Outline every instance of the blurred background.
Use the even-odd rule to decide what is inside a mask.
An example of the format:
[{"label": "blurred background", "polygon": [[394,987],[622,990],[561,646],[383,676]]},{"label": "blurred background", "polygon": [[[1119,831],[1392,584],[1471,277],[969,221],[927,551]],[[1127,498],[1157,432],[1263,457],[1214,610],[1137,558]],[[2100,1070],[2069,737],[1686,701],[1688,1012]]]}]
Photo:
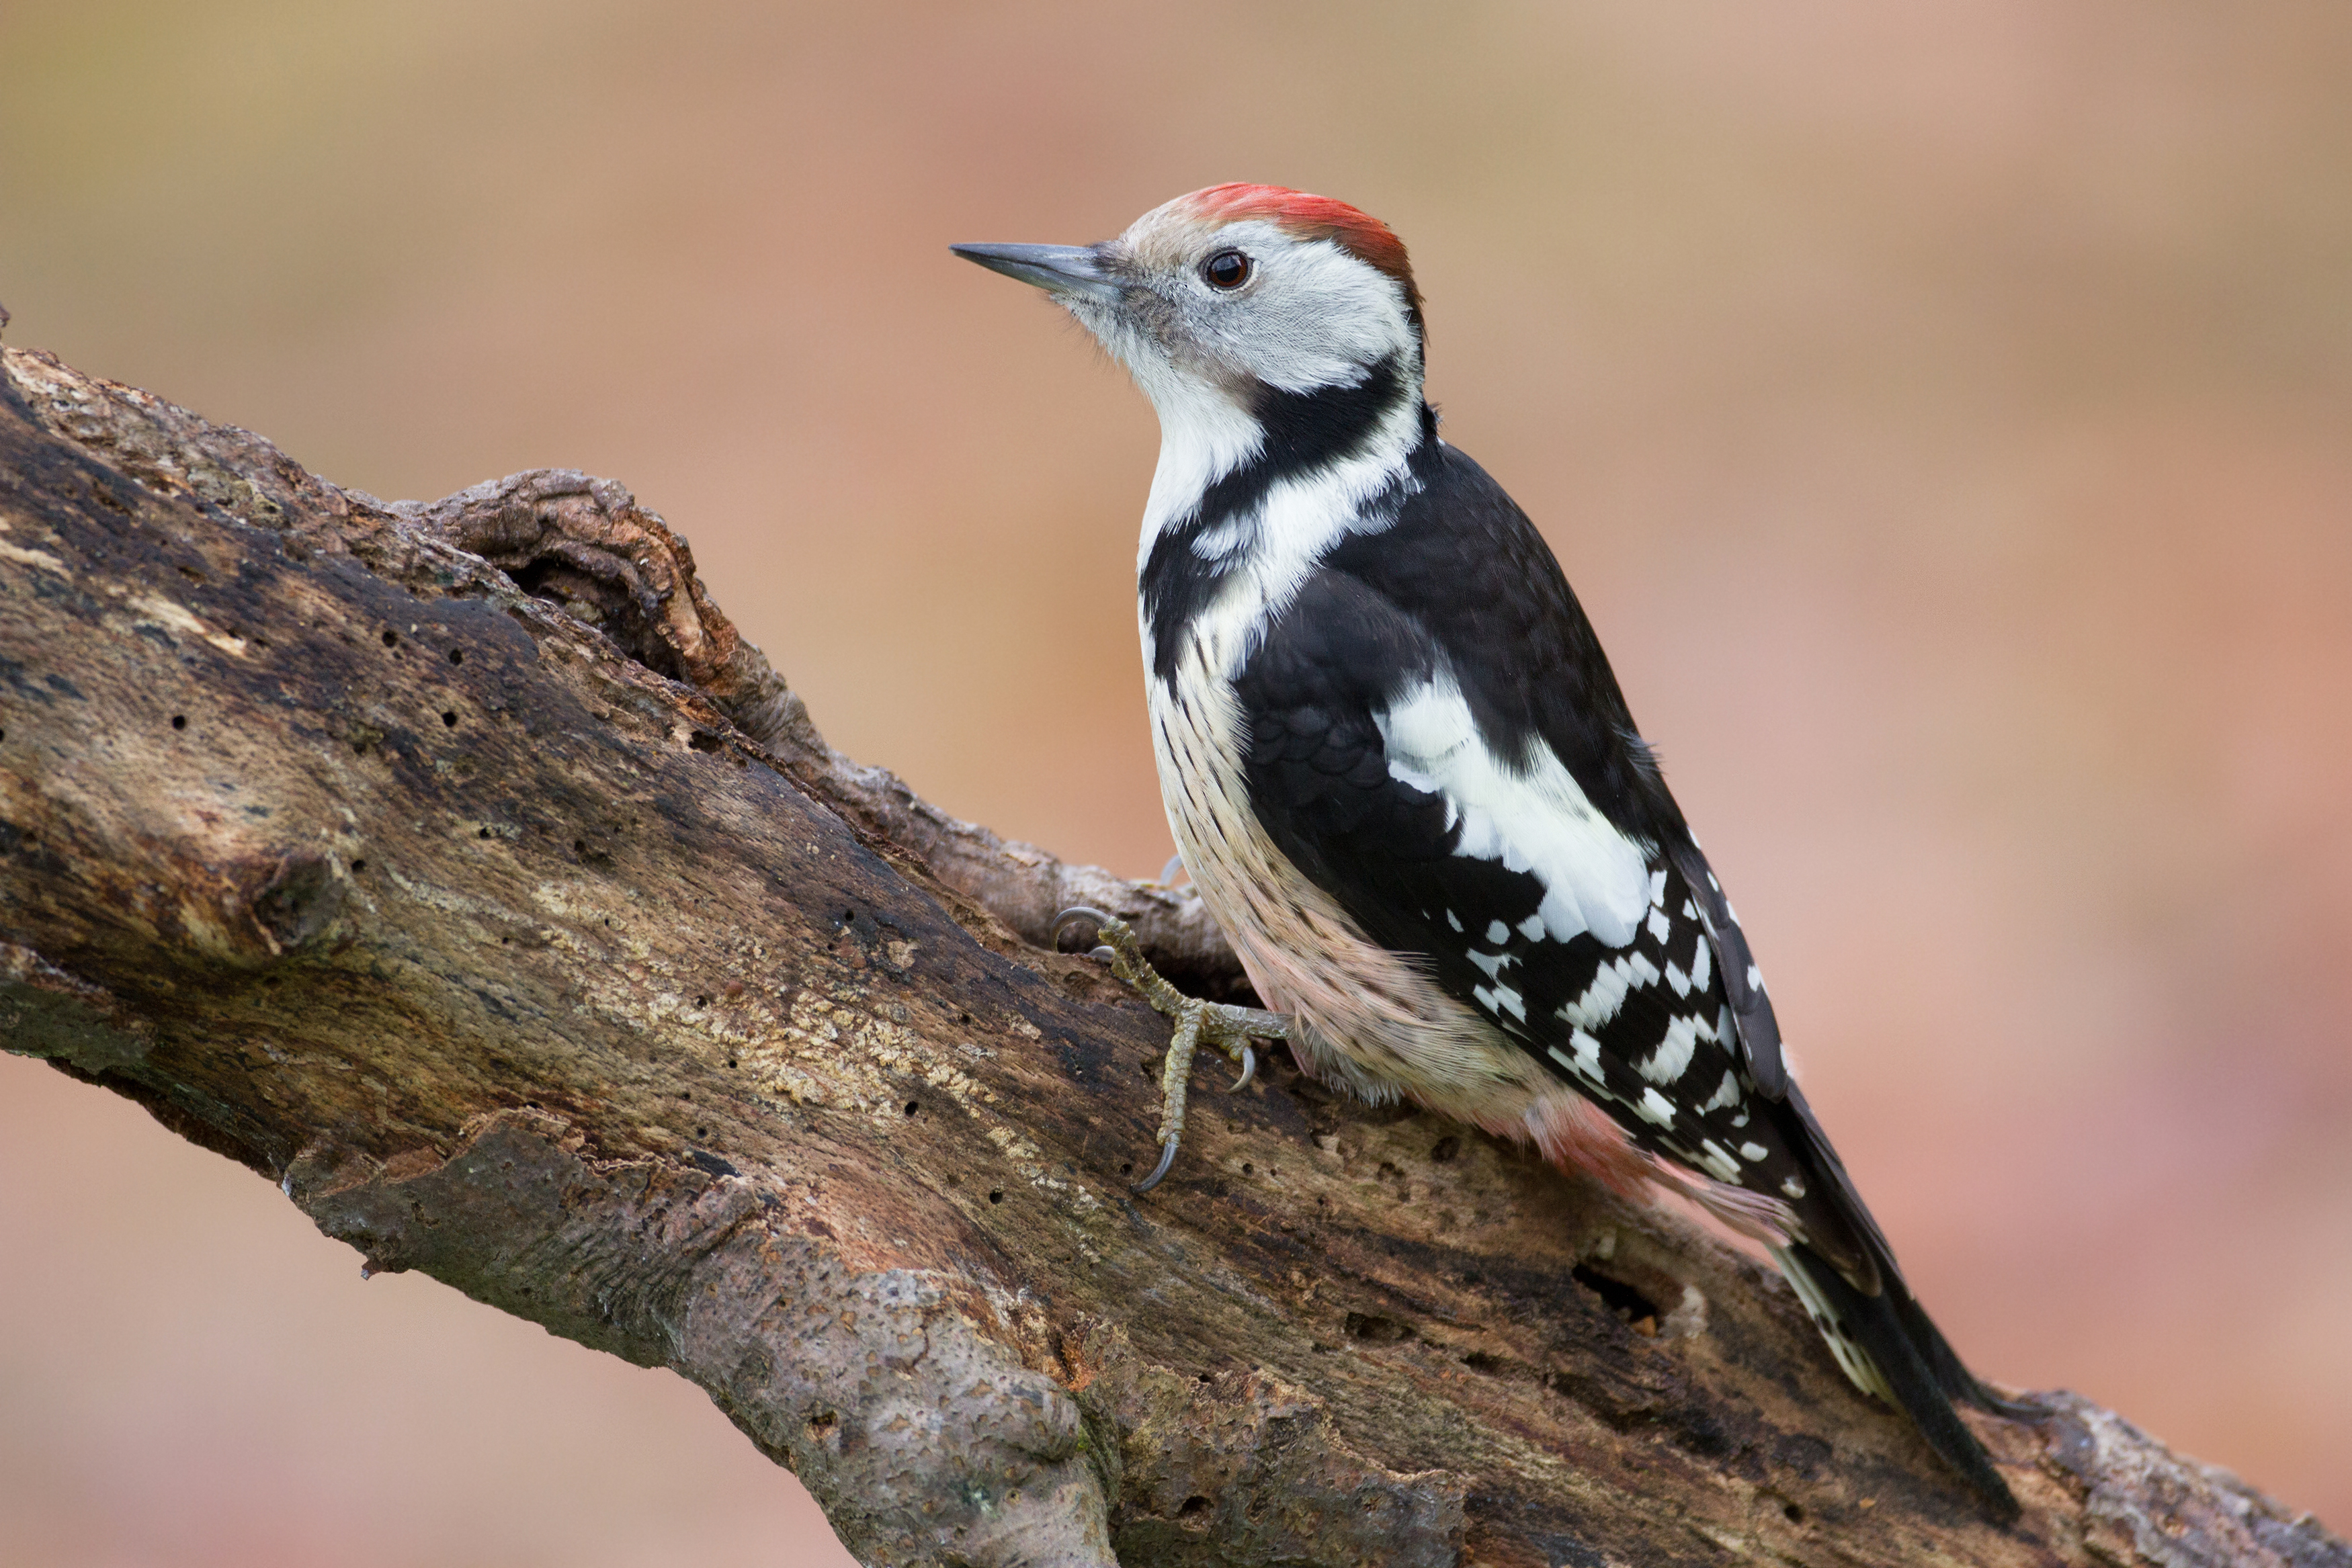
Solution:
[{"label": "blurred background", "polygon": [[[950,257],[951,240],[1092,241],[1185,189],[1240,178],[1339,194],[1392,222],[1414,252],[1447,432],[1514,490],[1559,551],[1754,937],[1813,1098],[1934,1312],[1979,1370],[2011,1384],[2079,1388],[2180,1448],[2352,1528],[2352,11],[2335,0],[2221,8],[2142,0],[1576,4],[796,6],[750,0],[7,0],[0,8],[0,297],[16,316],[7,338],[265,434],[320,475],[386,497],[431,497],[526,466],[564,465],[622,479],[691,538],[716,597],[799,687],[830,739],[953,811],[1072,857],[1147,875],[1171,852],[1147,750],[1130,593],[1135,530],[1158,437],[1142,400],[1040,297]],[[368,1281],[265,1183],[29,1061],[0,1056],[0,1560],[28,1564],[829,1564],[845,1562],[808,1500],[681,1381],[598,1357],[411,1276]]]}]

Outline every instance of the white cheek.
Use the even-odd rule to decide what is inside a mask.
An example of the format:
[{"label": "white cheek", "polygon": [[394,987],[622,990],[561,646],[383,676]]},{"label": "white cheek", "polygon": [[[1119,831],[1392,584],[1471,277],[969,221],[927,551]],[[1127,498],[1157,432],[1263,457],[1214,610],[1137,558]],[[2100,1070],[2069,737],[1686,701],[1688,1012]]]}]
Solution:
[{"label": "white cheek", "polygon": [[1410,350],[1414,340],[1395,284],[1328,242],[1290,246],[1270,257],[1254,291],[1234,299],[1215,323],[1217,338],[1229,357],[1250,375],[1283,390],[1295,392],[1360,382],[1366,368],[1390,354]]}]

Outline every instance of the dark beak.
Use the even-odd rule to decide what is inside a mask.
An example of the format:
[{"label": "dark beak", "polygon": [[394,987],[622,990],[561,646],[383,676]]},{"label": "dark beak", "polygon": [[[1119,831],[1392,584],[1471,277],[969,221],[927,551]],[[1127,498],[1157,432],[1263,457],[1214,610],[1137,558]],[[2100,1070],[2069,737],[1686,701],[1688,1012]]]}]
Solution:
[{"label": "dark beak", "polygon": [[1087,296],[1105,300],[1116,300],[1120,287],[1104,270],[1096,249],[1046,245],[982,244],[951,246],[953,253],[987,268],[1045,289],[1053,294]]}]

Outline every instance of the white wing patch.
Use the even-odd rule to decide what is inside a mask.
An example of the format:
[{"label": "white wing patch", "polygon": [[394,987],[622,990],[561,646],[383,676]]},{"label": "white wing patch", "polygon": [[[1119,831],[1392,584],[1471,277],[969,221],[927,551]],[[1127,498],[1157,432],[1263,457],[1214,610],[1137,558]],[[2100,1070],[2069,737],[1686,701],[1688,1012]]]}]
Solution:
[{"label": "white wing patch", "polygon": [[1546,936],[1562,944],[1587,931],[1610,948],[1629,946],[1652,902],[1648,853],[1600,813],[1550,749],[1538,743],[1532,767],[1522,770],[1497,757],[1480,736],[1465,699],[1450,674],[1442,672],[1373,716],[1386,749],[1389,774],[1400,782],[1444,799],[1462,827],[1455,852],[1473,859],[1499,861],[1507,871],[1532,873],[1546,890],[1535,916]]}]

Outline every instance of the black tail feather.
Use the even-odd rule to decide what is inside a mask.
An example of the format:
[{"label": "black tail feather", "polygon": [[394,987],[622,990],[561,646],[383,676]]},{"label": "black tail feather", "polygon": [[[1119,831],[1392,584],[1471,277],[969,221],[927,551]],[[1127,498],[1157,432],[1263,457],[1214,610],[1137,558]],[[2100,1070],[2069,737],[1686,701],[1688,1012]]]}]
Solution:
[{"label": "black tail feather", "polygon": [[2009,1419],[2032,1421],[2050,1415],[2046,1406],[2029,1399],[2012,1399],[1998,1393],[1969,1372],[1902,1281],[1899,1274],[1895,1274],[1894,1307],[1911,1343],[1918,1350],[1938,1386],[1954,1401],[1967,1403],[1984,1412]]},{"label": "black tail feather", "polygon": [[1967,1370],[1904,1285],[1889,1257],[1881,1261],[1881,1291],[1869,1296],[1855,1288],[1833,1264],[1802,1242],[1794,1242],[1780,1251],[1787,1264],[1802,1270],[1814,1296],[1828,1305],[1844,1336],[1868,1354],[1897,1402],[1917,1426],[1932,1448],[1961,1475],[2001,1523],[2016,1520],[2021,1507],[1980,1443],[1956,1412],[1955,1402],[1965,1402],[2006,1416],[2022,1411],[1993,1393]]}]

